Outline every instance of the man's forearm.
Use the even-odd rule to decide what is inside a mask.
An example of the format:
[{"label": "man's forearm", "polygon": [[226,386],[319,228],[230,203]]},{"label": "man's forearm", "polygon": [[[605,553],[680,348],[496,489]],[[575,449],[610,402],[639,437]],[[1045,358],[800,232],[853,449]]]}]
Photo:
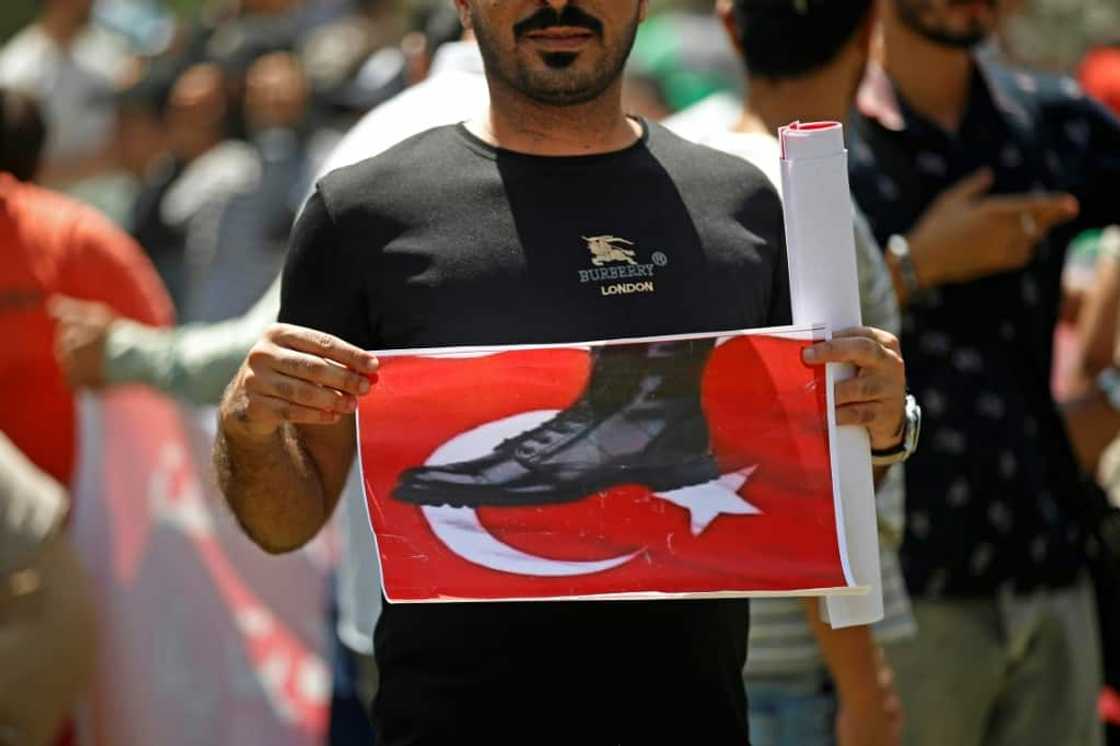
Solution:
[{"label": "man's forearm", "polygon": [[1105,450],[1114,440],[1120,430],[1120,414],[1109,402],[1106,396],[1099,391],[1094,390],[1074,400],[1063,403],[1061,408],[1074,450],[1083,469],[1090,474],[1096,474],[1101,456]]},{"label": "man's forearm", "polygon": [[333,502],[328,496],[317,467],[310,455],[300,443],[298,431],[292,425],[284,425],[264,442],[236,435],[230,429],[220,425],[215,443],[214,460],[220,487],[232,511],[248,536],[264,550],[274,554],[289,552],[301,547],[313,538],[329,519]]},{"label": "man's forearm", "polygon": [[806,614],[827,665],[835,683],[841,700],[857,699],[863,697],[874,697],[879,694],[878,678],[877,649],[869,626],[864,626],[835,630],[820,620],[817,599],[804,599]]}]

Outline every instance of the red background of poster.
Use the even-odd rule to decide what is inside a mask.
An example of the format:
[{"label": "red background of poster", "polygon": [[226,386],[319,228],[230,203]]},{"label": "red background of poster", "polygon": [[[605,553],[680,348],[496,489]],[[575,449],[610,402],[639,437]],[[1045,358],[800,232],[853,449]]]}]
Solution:
[{"label": "red background of poster", "polygon": [[810,343],[766,336],[740,336],[715,349],[706,369],[701,393],[714,451],[724,474],[757,464],[758,468],[738,494],[763,511],[761,515],[721,515],[697,537],[690,530],[690,512],[636,485],[620,486],[570,504],[511,508],[479,508],[480,522],[498,539],[530,554],[560,560],[600,560],[639,551],[635,558],[616,569],[574,577],[532,577],[489,570],[453,554],[433,532],[420,508],[388,497],[401,471],[424,463],[437,448],[464,431],[528,411],[566,408],[581,395],[589,372],[589,353],[579,349],[526,350],[474,358],[440,359],[407,356],[383,358],[374,392],[363,400],[360,412],[361,453],[367,497],[377,535],[386,592],[391,600],[538,598],[637,592],[694,593],[717,592],[773,592],[846,587],[839,551],[829,455],[824,370],[803,365],[799,352]]}]

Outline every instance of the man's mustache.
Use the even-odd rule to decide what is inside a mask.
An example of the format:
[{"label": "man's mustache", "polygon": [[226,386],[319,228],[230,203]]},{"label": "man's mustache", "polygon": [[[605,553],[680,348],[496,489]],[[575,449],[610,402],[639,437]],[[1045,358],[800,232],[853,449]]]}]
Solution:
[{"label": "man's mustache", "polygon": [[562,11],[558,12],[551,7],[544,7],[531,16],[517,23],[513,28],[515,37],[519,39],[529,33],[557,27],[574,27],[587,29],[598,36],[602,36],[603,30],[603,23],[575,5],[567,4]]}]

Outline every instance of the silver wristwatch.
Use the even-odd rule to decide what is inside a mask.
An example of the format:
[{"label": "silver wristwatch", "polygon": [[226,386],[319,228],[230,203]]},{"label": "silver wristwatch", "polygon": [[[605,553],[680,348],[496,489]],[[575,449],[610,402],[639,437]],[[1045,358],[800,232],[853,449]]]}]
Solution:
[{"label": "silver wristwatch", "polygon": [[913,395],[907,395],[905,405],[905,415],[903,425],[902,439],[898,446],[887,450],[872,450],[872,466],[877,467],[885,467],[908,460],[917,448],[920,436],[922,415],[921,407]]},{"label": "silver wristwatch", "polygon": [[902,283],[909,297],[915,296],[921,289],[907,238],[902,235],[894,234],[887,240],[887,251],[896,261]]}]

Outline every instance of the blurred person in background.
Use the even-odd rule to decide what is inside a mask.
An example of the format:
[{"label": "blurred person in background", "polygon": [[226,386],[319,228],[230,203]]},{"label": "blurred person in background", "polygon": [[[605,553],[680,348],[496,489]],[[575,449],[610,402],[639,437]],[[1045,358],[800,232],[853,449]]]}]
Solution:
[{"label": "blurred person in background", "polygon": [[68,509],[68,497],[62,485],[37,467],[0,430],[0,662],[0,746],[48,746],[55,742],[66,718],[90,679],[95,659],[94,609],[86,578],[75,555],[62,533]]},{"label": "blurred person in background", "polygon": [[[76,413],[74,397],[55,358],[56,326],[47,310],[50,305],[67,303],[58,294],[103,302],[117,314],[153,325],[167,324],[173,315],[169,299],[139,246],[93,209],[33,184],[48,131],[35,101],[23,94],[0,88],[0,331],[7,346],[0,364],[0,430],[37,470],[61,485],[70,485],[76,458]],[[14,600],[0,589],[0,604],[11,610],[16,627],[28,621],[42,624],[44,645],[58,632],[53,603],[64,603],[63,614],[79,614],[77,590],[57,587],[74,581],[72,564],[61,549],[50,549],[42,556],[51,589],[38,596],[31,585]],[[4,464],[19,473],[10,479],[40,484],[13,488],[20,493],[39,490],[44,480],[25,476],[27,471],[14,456]],[[46,702],[24,712],[31,717],[53,719],[60,702]],[[48,550],[43,521],[53,526],[59,508],[49,508],[50,520],[35,518],[37,537]],[[0,506],[3,510],[31,510],[23,497],[18,502]],[[60,335],[56,342],[63,347],[81,342],[71,334]],[[35,659],[38,666],[64,668],[63,661]],[[22,670],[23,659],[9,668],[6,654],[3,676]],[[60,698],[70,698],[61,680],[54,682]],[[26,540],[28,527],[17,528]],[[10,545],[4,536],[3,550]]]},{"label": "blurred person in background", "polygon": [[[1115,186],[1120,175],[1120,124],[1071,80],[1052,78],[977,60],[972,51],[998,26],[1004,7],[998,0],[952,3],[924,0],[889,0],[883,4],[883,68],[871,67],[851,133],[853,191],[884,247],[904,312],[903,343],[911,383],[926,413],[925,445],[907,465],[907,527],[901,558],[920,631],[917,638],[887,648],[907,714],[906,743],[972,746],[1101,743],[1094,704],[1101,686],[1101,652],[1087,548],[1098,510],[1096,489],[1081,471],[1051,392],[1052,342],[1062,300],[1060,281],[1066,246],[1077,231],[1117,221]],[[939,225],[922,215],[936,205]]]},{"label": "blurred person in background", "polygon": [[187,284],[187,270],[185,260],[185,235],[181,226],[163,212],[163,202],[168,192],[182,174],[187,163],[200,152],[221,140],[225,108],[213,75],[205,88],[217,111],[206,115],[192,114],[192,109],[205,111],[205,105],[197,102],[208,97],[196,93],[189,97],[178,87],[183,70],[177,63],[169,63],[166,67],[151,70],[141,79],[121,93],[122,100],[121,137],[131,134],[131,127],[139,128],[142,134],[154,129],[160,132],[159,152],[147,152],[148,137],[144,137],[120,148],[121,163],[138,181],[138,189],[127,222],[128,231],[148,253],[177,308],[182,308]]},{"label": "blurred person in background", "polygon": [[73,394],[69,391],[52,349],[56,328],[47,310],[53,296],[62,295],[103,302],[118,315],[158,327],[171,321],[172,309],[164,289],[143,252],[131,239],[94,210],[34,185],[40,150],[47,132],[34,101],[21,94],[0,88],[0,253],[0,328],[8,346],[0,368],[0,428],[43,471],[66,486],[70,483],[75,460],[75,414]]},{"label": "blurred person in background", "polygon": [[206,203],[187,230],[188,281],[182,309],[184,320],[195,322],[221,321],[244,314],[270,285],[281,267],[295,214],[310,185],[311,175],[306,153],[304,124],[307,116],[308,88],[299,59],[287,52],[272,52],[253,61],[246,74],[243,107],[246,141],[227,140],[209,153],[222,164],[208,164],[196,187],[200,195],[207,192]]},{"label": "blurred person in background", "polygon": [[[319,102],[331,113],[358,117],[420,79],[409,66],[410,61],[408,45],[401,43],[408,29],[408,14],[401,12],[401,4],[395,0],[355,0],[351,12],[310,32],[301,40],[299,52]],[[422,13],[429,9],[421,3],[411,3],[422,7],[412,12]]]},{"label": "blurred person in background", "polygon": [[[63,336],[84,342],[59,349],[61,363],[76,388],[93,389],[131,383],[142,383],[196,405],[215,405],[254,343],[278,315],[280,283],[279,276],[251,310],[239,318],[215,324],[191,324],[171,329],[160,329],[118,317],[100,304],[74,302],[55,308]],[[356,163],[430,127],[462,120],[484,110],[488,97],[480,53],[474,41],[464,41],[458,15],[450,5],[421,18],[424,50],[431,50],[419,64],[431,73],[423,82],[367,114],[360,125],[349,134],[320,173]],[[343,540],[342,559],[335,584],[338,610],[330,734],[331,746],[370,743],[367,708],[377,690],[377,672],[372,656],[372,633],[380,611],[376,555],[356,468],[347,483],[339,517]]]},{"label": "blurred person in background", "polygon": [[117,116],[114,136],[117,167],[131,178],[137,189],[151,177],[161,161],[170,157],[170,143],[165,126],[166,111],[173,78],[164,64],[143,72],[138,78],[123,86],[116,93]]},{"label": "blurred person in background", "polygon": [[0,51],[0,86],[31,94],[41,102],[50,134],[43,155],[43,170],[39,178],[45,184],[62,187],[108,171],[112,165],[110,147],[114,116],[112,93],[116,80],[124,74],[128,57],[127,48],[111,35],[90,24],[94,0],[37,0],[38,14],[34,21],[15,36]]},{"label": "blurred person in background", "polygon": [[[836,630],[821,622],[818,599],[758,599],[752,602],[748,660],[745,676],[753,742],[757,746],[840,746],[898,744],[904,716],[879,644],[913,638],[916,628],[897,555],[904,524],[904,494],[902,466],[877,472],[876,502],[878,507],[885,618],[873,629],[865,626]],[[724,107],[726,114],[720,117],[710,103],[702,103],[664,122],[698,142],[750,160],[781,190],[779,128],[794,121],[842,121],[850,109],[870,56],[875,17],[873,0],[806,0],[800,4],[770,0],[721,0],[716,9],[750,79],[748,96]],[[854,224],[863,323],[898,334],[902,323],[891,277],[869,225],[857,208]]]},{"label": "blurred person in background", "polygon": [[180,75],[171,89],[165,124],[174,161],[167,170],[159,171],[139,201],[134,230],[138,236],[152,236],[150,251],[173,294],[183,321],[216,321],[243,314],[262,293],[276,273],[296,205],[307,185],[300,127],[305,111],[306,91],[300,67],[289,54],[266,55],[248,67],[245,106],[252,141],[232,136],[230,121],[240,111],[239,100],[230,100],[226,73],[215,63],[194,64]]},{"label": "blurred person in background", "polygon": [[[1066,406],[1066,415],[1082,422],[1081,428],[1074,424],[1075,444],[1086,469],[1097,472],[1116,504],[1120,504],[1120,444],[1112,444],[1120,427],[1120,415],[1113,410],[1120,407],[1120,384],[1114,383],[1120,345],[1120,318],[1120,224],[1105,229],[1087,231],[1079,238],[1089,247],[1086,252],[1092,257],[1094,270],[1078,324],[1080,358],[1078,368],[1082,380],[1096,383],[1095,390]],[[1108,45],[1089,50],[1079,66],[1079,79],[1085,92],[1101,102],[1120,117],[1120,45]]]},{"label": "blurred person in background", "polygon": [[[61,361],[71,382],[78,388],[99,388],[130,383],[143,383],[191,403],[215,404],[260,332],[275,319],[279,306],[280,276],[276,276],[251,309],[239,317],[218,323],[193,323],[165,330],[114,315],[108,309],[92,304],[71,303],[59,319],[62,331],[69,330],[85,344],[61,349]],[[319,176],[374,156],[404,139],[432,127],[464,120],[485,110],[489,98],[478,44],[464,36],[457,14],[450,5],[440,9],[424,23],[425,47],[433,52],[423,66],[431,71],[426,79],[366,114],[362,121],[349,132],[318,172]]]},{"label": "blurred person in background", "polygon": [[[1061,403],[1079,457],[1085,470],[1095,474],[1110,498],[1113,520],[1117,520],[1115,511],[1120,505],[1120,317],[1120,224],[1108,228],[1083,232],[1074,243],[1089,260],[1092,271],[1077,322],[1077,361],[1075,369],[1083,386],[1075,397]],[[1102,697],[1100,711],[1108,727],[1106,733],[1109,745],[1120,743],[1120,588],[1115,583],[1096,582],[1104,654],[1104,674],[1108,689]],[[1120,116],[1120,46],[1110,45],[1090,50],[1083,59],[1078,72],[1083,89]],[[1113,568],[1113,575],[1120,575],[1119,565]]]},{"label": "blurred person in background", "polygon": [[1072,73],[1087,49],[1098,45],[1116,42],[1120,28],[1120,4],[1112,0],[1014,0],[1009,4],[1014,12],[1006,15],[998,30],[1001,54],[1013,64],[1064,74]]}]

